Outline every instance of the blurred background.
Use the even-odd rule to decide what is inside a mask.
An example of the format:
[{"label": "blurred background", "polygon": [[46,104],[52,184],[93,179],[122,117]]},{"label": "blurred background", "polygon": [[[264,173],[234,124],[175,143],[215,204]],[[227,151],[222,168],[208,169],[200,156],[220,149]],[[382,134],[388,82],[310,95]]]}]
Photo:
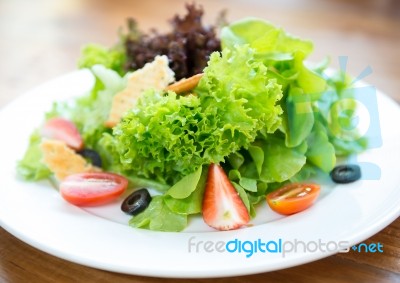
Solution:
[{"label": "blurred background", "polygon": [[[169,29],[168,20],[176,13],[183,14],[185,0],[158,1],[154,0],[139,1],[133,0],[61,0],[57,1],[47,0],[0,0],[0,107],[32,87],[75,69],[81,46],[89,42],[93,42],[110,46],[118,40],[118,29],[125,26],[127,17],[134,17],[140,24],[141,29],[146,31],[153,27],[163,31]],[[226,9],[228,22],[247,16],[261,17],[281,26],[291,33],[315,41],[315,51],[309,60],[318,62],[328,54],[331,58],[333,67],[338,67],[337,58],[341,55],[349,56],[348,69],[351,75],[356,76],[368,65],[372,67],[374,73],[365,80],[400,101],[399,89],[400,65],[400,0],[292,0],[197,0],[205,9],[204,23],[213,24],[220,10]]]}]

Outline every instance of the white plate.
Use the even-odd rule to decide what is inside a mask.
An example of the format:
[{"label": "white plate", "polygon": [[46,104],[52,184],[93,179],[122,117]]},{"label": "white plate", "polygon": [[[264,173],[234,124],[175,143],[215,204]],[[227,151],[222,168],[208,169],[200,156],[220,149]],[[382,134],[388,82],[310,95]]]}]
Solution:
[{"label": "white plate", "polygon": [[[381,171],[380,180],[363,180],[347,185],[336,185],[323,179],[323,193],[313,207],[303,212],[289,217],[281,217],[269,210],[266,205],[262,205],[252,227],[233,231],[217,232],[207,228],[200,218],[194,219],[183,233],[165,233],[134,229],[127,225],[128,217],[119,212],[119,204],[115,203],[104,207],[86,210],[75,207],[63,201],[55,189],[46,182],[28,183],[15,179],[15,163],[21,157],[26,147],[29,135],[42,121],[44,112],[50,108],[53,101],[63,100],[86,93],[94,82],[88,71],[77,71],[50,82],[22,96],[0,112],[0,126],[2,133],[0,152],[1,171],[0,204],[0,222],[3,228],[30,245],[56,256],[84,265],[116,272],[163,277],[209,277],[243,275],[280,269],[316,260],[330,255],[336,252],[311,251],[305,252],[299,242],[297,252],[285,253],[256,253],[247,258],[244,252],[207,252],[200,241],[229,241],[237,239],[243,241],[287,241],[319,242],[341,241],[351,246],[364,240],[381,230],[400,215],[400,177],[398,163],[400,159],[400,133],[398,125],[400,118],[399,106],[389,98],[378,92],[377,95],[383,145],[363,153],[357,159],[377,165]],[[189,250],[189,239],[195,244]],[[315,249],[315,244],[308,244],[311,250]]]}]

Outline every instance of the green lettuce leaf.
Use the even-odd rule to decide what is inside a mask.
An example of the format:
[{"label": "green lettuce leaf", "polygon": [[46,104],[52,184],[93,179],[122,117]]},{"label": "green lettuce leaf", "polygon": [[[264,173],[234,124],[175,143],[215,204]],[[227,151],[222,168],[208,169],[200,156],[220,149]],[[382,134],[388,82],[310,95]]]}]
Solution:
[{"label": "green lettuce leaf", "polygon": [[72,120],[77,126],[82,136],[87,147],[96,149],[98,141],[99,141],[104,133],[111,133],[111,130],[105,127],[104,124],[108,117],[114,95],[126,87],[126,78],[122,78],[115,71],[108,69],[101,65],[95,65],[90,69],[95,77],[95,84],[91,92],[87,95],[77,99],[75,103],[71,109],[70,116]]},{"label": "green lettuce leaf", "polygon": [[346,156],[355,153],[359,153],[365,150],[368,146],[368,139],[360,136],[353,122],[357,120],[356,113],[357,102],[354,97],[354,90],[351,86],[352,79],[348,76],[341,72],[337,72],[327,78],[329,90],[323,93],[323,95],[318,99],[317,104],[318,115],[316,116],[326,129],[330,143],[334,146],[336,155],[341,156]]},{"label": "green lettuce leaf", "polygon": [[144,211],[137,215],[132,217],[130,221],[129,220],[129,225],[138,228],[142,228],[152,230],[161,231],[178,232],[183,230],[187,225],[187,216],[183,214],[178,214],[171,211],[164,201],[163,196],[154,196],[148,207]]},{"label": "green lettuce leaf", "polygon": [[246,190],[252,192],[257,192],[257,180],[255,179],[245,177],[241,177],[239,181],[240,186],[241,186]]},{"label": "green lettuce leaf", "polygon": [[261,147],[255,145],[251,145],[248,150],[251,157],[256,167],[258,175],[260,175],[262,170],[262,166],[264,161],[264,152]]},{"label": "green lettuce leaf", "polygon": [[322,124],[317,121],[314,125],[314,127],[307,139],[308,147],[306,154],[308,161],[313,164],[324,172],[329,173],[334,167],[336,163],[336,159],[335,150],[334,146],[329,142],[328,136],[326,130]]},{"label": "green lettuce leaf", "polygon": [[176,199],[182,199],[186,198],[193,193],[193,192],[196,188],[202,173],[202,167],[199,167],[196,171],[184,177],[179,181],[172,186],[167,192],[166,194]]},{"label": "green lettuce leaf", "polygon": [[286,181],[292,177],[299,172],[306,162],[305,149],[308,147],[304,144],[294,148],[290,148],[286,147],[284,140],[272,137],[267,140],[263,142],[261,146],[264,152],[264,156],[265,156],[260,177],[260,179],[264,181],[269,183],[276,182],[282,182]]},{"label": "green lettuce leaf", "polygon": [[228,175],[230,180],[232,181],[239,182],[239,184],[242,188],[250,192],[257,192],[257,179],[245,177],[243,176],[242,175],[239,170],[235,169],[233,169],[229,171]]},{"label": "green lettuce leaf", "polygon": [[275,54],[274,60],[278,55],[280,59],[291,59],[290,54],[300,51],[307,55],[311,53],[313,49],[313,45],[311,41],[304,40],[293,36],[287,33],[282,29],[264,20],[253,18],[245,18],[225,27],[221,31],[221,40],[223,48],[231,48],[238,44],[248,44],[258,52],[256,53]]},{"label": "green lettuce leaf", "polygon": [[[168,207],[174,212],[180,214],[185,214],[185,215],[201,213],[202,209],[202,202],[208,174],[207,166],[204,166],[200,177],[198,181],[195,185],[195,188],[191,194],[185,198],[179,198],[181,199],[173,198],[171,195],[167,194],[164,196],[164,200]],[[199,170],[198,171],[191,174],[196,174]]]},{"label": "green lettuce leaf", "polygon": [[17,174],[21,177],[26,180],[32,181],[36,181],[48,178],[52,173],[47,167],[46,165],[41,162],[43,155],[40,146],[41,140],[41,136],[38,129],[31,134],[29,145],[22,159],[18,161],[17,168]]},{"label": "green lettuce leaf", "polygon": [[316,174],[316,168],[314,165],[307,163],[306,163],[299,172],[294,175],[294,176],[290,178],[290,182],[294,183],[297,182],[303,182],[309,180],[312,176]]},{"label": "green lettuce leaf", "polygon": [[291,87],[289,92],[286,98],[285,109],[284,107],[285,113],[282,125],[282,129],[285,134],[285,142],[286,146],[290,147],[294,147],[299,145],[307,138],[311,131],[313,127],[314,121],[314,115],[311,103],[310,96],[303,92],[302,88]]},{"label": "green lettuce leaf", "polygon": [[113,48],[109,49],[103,46],[96,44],[87,44],[82,48],[81,52],[81,56],[78,61],[78,68],[91,68],[96,65],[102,65],[107,68],[111,69],[122,75],[127,72],[123,69],[126,59],[125,53],[124,49],[118,46]]},{"label": "green lettuce leaf", "polygon": [[[234,182],[232,182],[233,187],[234,187],[237,192],[239,196],[243,202],[249,213],[251,213],[251,204],[249,200],[248,196],[244,188],[238,184]],[[254,216],[252,215],[251,215],[252,217]]]},{"label": "green lettuce leaf", "polygon": [[237,169],[245,162],[245,158],[243,156],[240,152],[235,152],[231,154],[227,157],[227,158],[229,162],[233,168]]},{"label": "green lettuce leaf", "polygon": [[323,91],[325,91],[327,87],[327,83],[325,79],[320,75],[315,72],[311,71],[310,69],[305,66],[304,60],[306,57],[305,53],[299,52],[295,53],[294,66],[298,74],[297,79],[298,86],[302,88],[304,93],[309,94],[314,96],[313,100],[321,95]]}]

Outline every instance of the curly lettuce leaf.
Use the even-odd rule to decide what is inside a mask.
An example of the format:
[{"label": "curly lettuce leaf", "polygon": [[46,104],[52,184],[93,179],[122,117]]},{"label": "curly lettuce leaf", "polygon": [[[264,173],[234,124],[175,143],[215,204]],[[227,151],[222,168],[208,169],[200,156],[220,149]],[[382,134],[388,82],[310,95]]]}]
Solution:
[{"label": "curly lettuce leaf", "polygon": [[230,48],[237,45],[250,45],[254,50],[256,59],[264,64],[268,69],[267,74],[269,78],[274,78],[282,87],[284,97],[282,100],[282,108],[284,109],[282,130],[286,135],[285,139],[287,147],[294,147],[303,143],[313,127],[314,117],[311,107],[311,103],[318,99],[326,89],[327,85],[326,80],[319,74],[311,70],[305,65],[304,60],[312,51],[314,45],[309,41],[295,37],[266,21],[254,18],[246,18],[230,25],[224,28],[221,32],[221,41],[224,48]]},{"label": "curly lettuce leaf", "polygon": [[125,170],[131,170],[146,178],[153,178],[162,183],[174,184],[182,177],[195,171],[203,162],[202,151],[205,143],[201,141],[195,143],[201,131],[208,132],[212,125],[205,123],[203,115],[199,107],[200,101],[196,96],[178,97],[174,92],[164,96],[153,90],[147,90],[138,101],[136,109],[128,113],[114,129],[114,135],[120,161]]},{"label": "curly lettuce leaf", "polygon": [[[267,76],[267,69],[262,62],[258,61],[254,58],[254,51],[246,45],[241,46],[237,46],[232,49],[224,49],[222,54],[216,52],[211,55],[208,65],[204,71],[204,75],[195,91],[199,94],[204,108],[215,105],[221,108],[229,108],[225,112],[217,115],[225,114],[221,117],[225,123],[241,123],[245,126],[239,117],[250,118],[254,120],[250,124],[256,131],[263,128],[265,132],[272,133],[277,129],[281,122],[282,109],[277,103],[282,97],[281,88],[275,79],[269,79]],[[236,109],[229,109],[232,102],[243,102],[243,106]],[[242,110],[235,112],[233,110]]]},{"label": "curly lettuce leaf", "polygon": [[146,91],[139,100],[134,110],[128,113],[119,125],[114,129],[114,133],[121,162],[126,170],[131,170],[146,178],[153,178],[162,183],[173,185],[184,176],[190,174],[203,165],[223,162],[226,157],[242,148],[247,148],[259,133],[272,133],[278,128],[281,122],[280,115],[282,111],[277,103],[282,96],[280,87],[274,79],[268,79],[266,75],[267,69],[263,64],[254,60],[253,53],[249,47],[243,46],[220,53],[216,52],[212,54],[208,66],[204,71],[204,75],[195,91],[199,96],[178,96],[172,92],[164,94],[151,90]]},{"label": "curly lettuce leaf", "polygon": [[131,170],[126,170],[121,163],[119,153],[116,147],[116,141],[110,133],[103,133],[102,137],[98,142],[96,148],[102,159],[103,167],[104,170],[120,174],[125,176],[129,181],[131,187],[142,187],[151,188],[161,192],[165,192],[170,189],[170,185],[163,184],[152,179],[141,177]]}]

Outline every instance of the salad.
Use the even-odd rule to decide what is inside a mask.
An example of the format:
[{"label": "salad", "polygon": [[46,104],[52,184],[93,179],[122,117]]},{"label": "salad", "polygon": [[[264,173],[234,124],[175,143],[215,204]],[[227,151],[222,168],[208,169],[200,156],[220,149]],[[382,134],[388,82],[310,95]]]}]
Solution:
[{"label": "salad", "polygon": [[362,152],[367,146],[366,139],[342,130],[353,126],[352,119],[356,110],[356,102],[347,99],[346,110],[336,104],[345,94],[348,99],[349,77],[344,73],[326,74],[329,59],[313,67],[304,62],[313,50],[313,42],[293,36],[263,19],[247,18],[229,24],[220,19],[217,25],[205,27],[201,21],[203,10],[194,5],[187,5],[187,15],[183,17],[175,16],[172,21],[172,31],[166,34],[141,32],[134,20],[128,20],[128,30],[120,34],[120,41],[111,48],[90,44],[84,47],[78,65],[91,71],[95,79],[91,92],[71,102],[54,102],[53,108],[46,114],[43,124],[32,133],[27,151],[17,166],[18,175],[28,181],[55,178],[59,183],[59,189],[63,198],[75,205],[99,205],[119,198],[127,188],[134,191],[121,205],[122,211],[133,215],[128,224],[134,227],[160,231],[180,231],[186,228],[191,215],[201,215],[207,225],[220,230],[236,229],[247,225],[256,214],[255,208],[260,202],[267,201],[273,211],[287,215],[299,212],[312,205],[320,192],[320,185],[308,182],[311,176],[319,172],[330,173],[337,182],[355,181],[361,174],[355,166],[335,167],[337,157]]}]

